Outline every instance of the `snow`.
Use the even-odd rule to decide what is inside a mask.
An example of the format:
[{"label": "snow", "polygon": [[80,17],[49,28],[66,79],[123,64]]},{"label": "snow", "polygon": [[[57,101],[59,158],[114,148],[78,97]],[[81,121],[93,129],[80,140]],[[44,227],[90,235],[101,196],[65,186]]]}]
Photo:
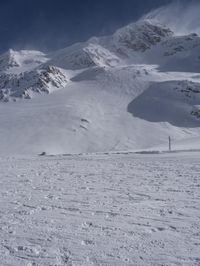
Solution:
[{"label": "snow", "polygon": [[[79,43],[58,51],[47,54],[37,51],[15,51],[11,49],[0,57],[0,226],[0,261],[1,266],[115,265],[168,266],[177,265],[200,266],[200,243],[199,239],[200,221],[200,184],[199,180],[200,166],[199,162],[200,148],[200,37],[190,32],[185,35],[178,35],[158,22],[157,10],[145,18],[116,31],[113,35],[98,38],[94,37],[83,43]],[[172,153],[168,152],[168,141],[170,135],[172,143]]]},{"label": "snow", "polygon": [[200,211],[199,153],[192,153],[148,155],[122,154],[92,155],[40,157],[0,157],[0,250],[1,265],[18,266],[36,265],[40,266],[59,265],[137,265],[143,266],[178,265],[198,266],[200,261],[199,249]]}]

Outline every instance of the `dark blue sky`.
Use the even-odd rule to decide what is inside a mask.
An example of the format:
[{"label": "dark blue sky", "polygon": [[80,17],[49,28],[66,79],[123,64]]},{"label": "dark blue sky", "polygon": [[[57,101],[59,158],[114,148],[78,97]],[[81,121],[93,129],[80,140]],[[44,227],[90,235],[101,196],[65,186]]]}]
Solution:
[{"label": "dark blue sky", "polygon": [[46,51],[61,48],[76,42],[85,40],[94,35],[98,36],[99,35],[109,34],[117,28],[137,19],[142,15],[152,9],[171,2],[171,0],[56,0],[0,0],[0,52],[4,51],[9,48],[20,49],[40,49]]}]

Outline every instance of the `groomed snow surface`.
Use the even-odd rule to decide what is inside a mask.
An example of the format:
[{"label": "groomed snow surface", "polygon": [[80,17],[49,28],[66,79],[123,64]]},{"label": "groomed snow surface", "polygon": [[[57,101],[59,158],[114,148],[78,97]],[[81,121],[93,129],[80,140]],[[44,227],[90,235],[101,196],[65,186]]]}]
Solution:
[{"label": "groomed snow surface", "polygon": [[106,154],[59,156],[0,158],[0,265],[7,266],[14,266],[103,265],[149,265],[156,266],[189,265],[193,266],[200,265],[200,169],[199,152],[151,155],[119,154]]}]

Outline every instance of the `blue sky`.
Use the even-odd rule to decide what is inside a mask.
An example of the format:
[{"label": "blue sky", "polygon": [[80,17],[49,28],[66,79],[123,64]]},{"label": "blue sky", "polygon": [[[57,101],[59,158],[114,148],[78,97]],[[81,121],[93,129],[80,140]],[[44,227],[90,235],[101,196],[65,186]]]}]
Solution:
[{"label": "blue sky", "polygon": [[152,9],[171,2],[171,0],[72,0],[0,0],[0,34],[1,38],[0,45],[0,51],[3,52],[9,48],[18,49],[40,49],[44,51],[53,50],[67,46],[75,42],[83,41],[94,35],[98,36],[108,34],[112,32],[117,28],[136,20],[141,16]]}]

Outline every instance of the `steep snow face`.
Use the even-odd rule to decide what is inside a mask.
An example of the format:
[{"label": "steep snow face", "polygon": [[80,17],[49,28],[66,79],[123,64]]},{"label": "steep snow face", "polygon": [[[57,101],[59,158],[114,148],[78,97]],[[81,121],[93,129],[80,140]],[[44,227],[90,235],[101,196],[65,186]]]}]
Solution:
[{"label": "steep snow face", "polygon": [[128,111],[135,116],[148,121],[155,122],[168,122],[173,125],[179,127],[196,127],[200,122],[199,115],[200,93],[200,83],[197,83],[185,81],[166,81],[168,82],[157,83],[153,83],[151,86],[132,102],[128,105]]},{"label": "steep snow face", "polygon": [[174,36],[162,41],[156,46],[152,47],[152,49],[145,54],[146,58],[146,62],[148,62],[151,64],[158,64],[160,70],[165,71],[193,72],[198,72],[200,67],[200,37],[195,33],[185,36]]},{"label": "steep snow face", "polygon": [[0,125],[0,153],[7,154],[16,154],[20,153],[33,154],[40,153],[44,151],[48,153],[68,153],[99,152],[138,149],[154,149],[154,147],[166,146],[166,142],[169,134],[175,142],[191,139],[195,140],[200,137],[200,59],[200,38],[195,34],[184,36],[175,36],[171,30],[151,20],[143,20],[118,30],[114,35],[91,39],[84,43],[79,43],[47,55],[34,51],[22,51],[16,52],[11,50],[0,57]]},{"label": "steep snow face", "polygon": [[186,52],[191,51],[194,49],[199,49],[200,47],[200,40],[199,36],[195,33],[193,33],[186,36],[182,36],[174,37],[165,41],[162,42],[162,46],[169,50],[167,51],[166,51],[164,55],[167,56],[172,56],[178,53]]},{"label": "steep snow face", "polygon": [[76,70],[91,67],[95,66],[95,64],[90,56],[90,54],[85,49],[86,45],[81,43],[82,44],[77,44],[73,45],[70,47],[59,51],[52,55],[52,59],[46,64],[57,65],[55,66],[63,68],[67,69]]},{"label": "steep snow face", "polygon": [[97,66],[102,67],[106,66],[113,67],[121,63],[121,60],[118,58],[119,57],[107,49],[103,47],[97,43],[84,43],[82,44],[74,45],[58,52],[53,56],[52,60],[49,61],[48,64],[52,64],[62,68],[74,70],[77,70]]},{"label": "steep snow face", "polygon": [[101,46],[96,44],[90,44],[83,50],[85,51],[89,54],[95,64],[96,65],[102,67],[107,67],[105,66],[114,67],[122,63],[120,59],[115,54]]}]

